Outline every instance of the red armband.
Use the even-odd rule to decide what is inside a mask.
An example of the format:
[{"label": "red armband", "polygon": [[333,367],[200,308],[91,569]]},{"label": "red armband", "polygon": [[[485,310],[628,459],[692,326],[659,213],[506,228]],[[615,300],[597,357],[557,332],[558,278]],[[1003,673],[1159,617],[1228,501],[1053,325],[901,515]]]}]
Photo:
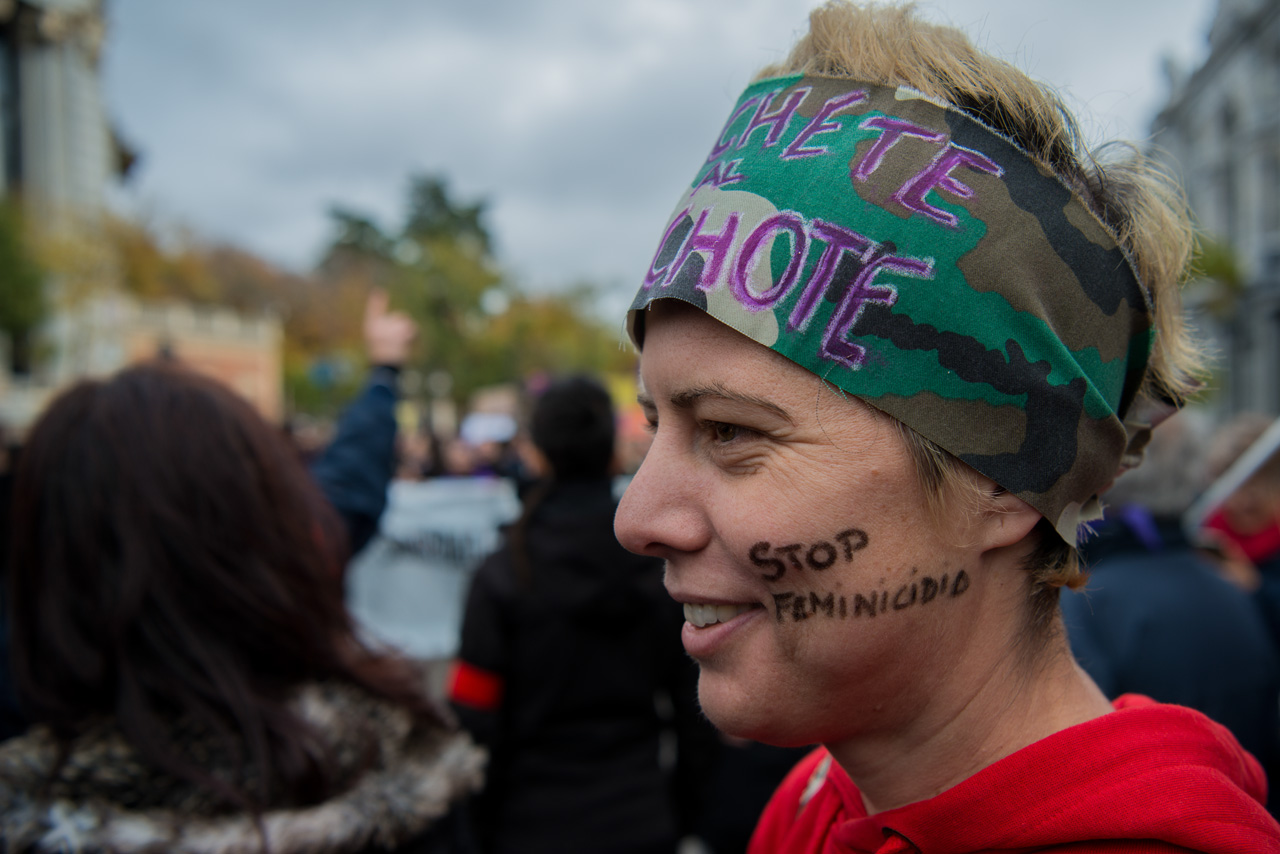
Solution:
[{"label": "red armband", "polygon": [[449,680],[448,695],[452,702],[481,711],[495,711],[501,703],[503,689],[503,678],[498,674],[483,669],[462,660],[456,660],[453,665]]}]

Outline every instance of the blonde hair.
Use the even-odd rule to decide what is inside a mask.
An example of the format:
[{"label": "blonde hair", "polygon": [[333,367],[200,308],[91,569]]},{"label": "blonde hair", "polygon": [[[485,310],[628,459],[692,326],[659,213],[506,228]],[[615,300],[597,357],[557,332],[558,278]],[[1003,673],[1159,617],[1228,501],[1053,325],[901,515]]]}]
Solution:
[{"label": "blonde hair", "polygon": [[[1075,121],[1055,92],[1010,64],[978,51],[962,31],[921,20],[913,5],[890,6],[831,0],[810,14],[810,27],[785,60],[762,69],[755,79],[801,73],[854,79],[868,83],[912,88],[937,101],[953,105],[1007,138],[1062,179],[1106,225],[1132,260],[1153,307],[1154,348],[1134,409],[1145,399],[1180,402],[1196,388],[1204,372],[1204,354],[1185,325],[1179,290],[1186,274],[1193,246],[1193,233],[1182,190],[1164,169],[1133,145],[1113,143],[1091,152],[1085,147]],[[904,426],[903,432],[929,494],[950,500],[981,501],[981,485],[959,460]],[[1083,585],[1073,543],[1063,543],[1046,520],[1041,521],[1038,547],[1028,560],[1036,597],[1056,604],[1057,587]]]}]

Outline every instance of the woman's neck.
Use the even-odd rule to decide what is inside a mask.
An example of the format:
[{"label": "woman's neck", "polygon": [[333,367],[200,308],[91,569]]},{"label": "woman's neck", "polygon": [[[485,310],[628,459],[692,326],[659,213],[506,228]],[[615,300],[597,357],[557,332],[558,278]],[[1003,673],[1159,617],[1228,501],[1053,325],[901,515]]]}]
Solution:
[{"label": "woman's neck", "polygon": [[1073,659],[1059,618],[1055,618],[1049,637],[1032,656],[1005,648],[990,656],[971,656],[923,703],[908,725],[889,727],[882,733],[827,746],[858,787],[869,815],[933,797],[997,761],[1049,735],[1111,712],[1111,704]]}]

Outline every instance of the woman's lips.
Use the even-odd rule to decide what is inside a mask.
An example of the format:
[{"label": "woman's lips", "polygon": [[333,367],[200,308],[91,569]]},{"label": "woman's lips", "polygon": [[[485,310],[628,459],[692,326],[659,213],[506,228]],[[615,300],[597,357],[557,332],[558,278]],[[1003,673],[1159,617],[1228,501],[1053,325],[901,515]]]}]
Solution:
[{"label": "woman's lips", "polygon": [[685,603],[683,607],[686,621],[698,627],[703,627],[717,623],[727,623],[740,614],[757,606],[753,604],[707,604]]},{"label": "woman's lips", "polygon": [[723,604],[685,603],[686,621],[682,630],[682,642],[687,653],[695,658],[704,658],[711,655],[734,634],[755,619],[767,615],[763,606],[757,603]]}]

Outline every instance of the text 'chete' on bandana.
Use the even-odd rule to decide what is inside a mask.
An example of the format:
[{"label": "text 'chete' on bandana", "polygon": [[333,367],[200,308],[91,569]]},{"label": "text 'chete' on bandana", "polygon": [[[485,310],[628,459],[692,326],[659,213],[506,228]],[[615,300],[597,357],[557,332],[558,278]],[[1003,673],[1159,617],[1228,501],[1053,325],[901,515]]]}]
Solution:
[{"label": "text 'chete' on bandana", "polygon": [[1064,183],[1007,139],[966,115],[908,90],[823,77],[793,76],[760,81],[746,90],[671,219],[629,313],[628,330],[642,345],[644,309],[657,298],[682,299],[906,424],[1039,510],[1072,545],[1079,525],[1097,513],[1096,495],[1115,477],[1128,442],[1124,418],[1141,382],[1152,340],[1149,304],[1129,260],[1108,230]]}]

